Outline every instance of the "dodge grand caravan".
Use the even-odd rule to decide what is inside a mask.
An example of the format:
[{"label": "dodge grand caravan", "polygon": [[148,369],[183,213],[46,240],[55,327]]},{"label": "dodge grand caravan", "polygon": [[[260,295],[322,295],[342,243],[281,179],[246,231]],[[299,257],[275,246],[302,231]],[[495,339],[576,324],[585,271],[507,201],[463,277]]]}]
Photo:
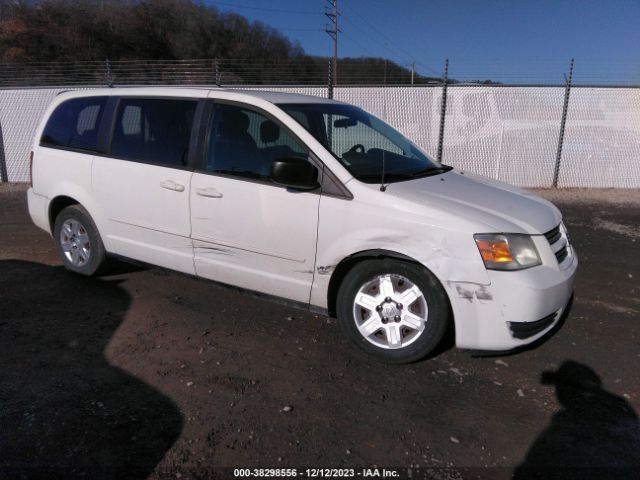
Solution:
[{"label": "dodge grand caravan", "polygon": [[571,298],[577,262],[559,211],[550,203],[525,191],[438,163],[392,127],[356,106],[316,97],[280,93],[177,88],[115,88],[59,94],[38,128],[31,155],[32,185],[27,194],[32,222],[52,235],[65,268],[82,275],[96,274],[108,255],[126,257],[230,285],[337,317],[343,333],[367,353],[389,363],[412,362],[425,356],[437,346],[449,326],[453,327],[458,348],[509,351],[537,340],[555,326]]}]

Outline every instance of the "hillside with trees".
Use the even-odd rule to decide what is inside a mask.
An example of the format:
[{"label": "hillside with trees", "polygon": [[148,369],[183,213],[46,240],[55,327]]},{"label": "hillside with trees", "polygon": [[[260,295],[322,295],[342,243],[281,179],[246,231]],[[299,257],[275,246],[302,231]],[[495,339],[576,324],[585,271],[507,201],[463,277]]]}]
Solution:
[{"label": "hillside with trees", "polygon": [[[228,80],[237,83],[267,84],[280,83],[286,77],[287,82],[324,84],[327,78],[328,58],[307,56],[301,46],[273,28],[260,22],[251,22],[239,14],[219,11],[215,6],[202,4],[191,0],[0,0],[0,62],[7,68],[43,62],[67,62],[71,65],[79,65],[83,62],[103,62],[107,59],[115,63],[126,61],[176,61],[188,59],[217,59],[222,70],[221,81]],[[359,58],[355,59],[340,59],[339,84],[372,83],[409,83],[411,78],[410,70],[384,58]],[[415,83],[425,83],[436,79],[415,75]]]}]

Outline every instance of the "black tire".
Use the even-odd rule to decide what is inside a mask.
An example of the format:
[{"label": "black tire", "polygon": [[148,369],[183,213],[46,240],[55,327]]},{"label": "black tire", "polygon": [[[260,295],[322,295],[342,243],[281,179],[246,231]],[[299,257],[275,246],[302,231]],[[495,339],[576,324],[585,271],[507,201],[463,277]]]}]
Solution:
[{"label": "black tire", "polygon": [[[337,297],[337,316],[341,329],[357,346],[370,356],[380,361],[391,364],[411,363],[424,358],[438,346],[442,340],[450,321],[450,310],[445,291],[437,279],[430,271],[418,264],[392,259],[376,259],[374,260],[365,260],[357,264],[347,273],[340,286]],[[361,287],[377,277],[388,275],[401,276],[407,279],[421,290],[427,305],[426,321],[422,331],[412,343],[398,348],[384,348],[369,341],[359,331],[354,313],[354,301]],[[376,336],[382,336],[384,331],[379,331]]]},{"label": "black tire", "polygon": [[[105,262],[106,252],[97,228],[93,220],[84,207],[76,204],[65,208],[60,212],[56,218],[54,226],[53,236],[57,251],[66,269],[75,273],[86,276],[91,276],[97,273]],[[90,252],[86,261],[79,264],[73,262],[67,256],[63,248],[63,242],[61,234],[64,225],[71,221],[76,221],[82,228],[82,233],[88,236]]]}]

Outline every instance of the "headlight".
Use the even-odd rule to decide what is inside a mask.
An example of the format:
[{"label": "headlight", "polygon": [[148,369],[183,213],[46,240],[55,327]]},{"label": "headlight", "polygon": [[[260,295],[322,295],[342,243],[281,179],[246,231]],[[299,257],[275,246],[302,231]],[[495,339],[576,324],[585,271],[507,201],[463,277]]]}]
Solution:
[{"label": "headlight", "polygon": [[486,268],[496,270],[519,270],[536,266],[541,264],[541,260],[533,242],[530,236],[521,234],[477,234],[473,236],[478,247]]}]

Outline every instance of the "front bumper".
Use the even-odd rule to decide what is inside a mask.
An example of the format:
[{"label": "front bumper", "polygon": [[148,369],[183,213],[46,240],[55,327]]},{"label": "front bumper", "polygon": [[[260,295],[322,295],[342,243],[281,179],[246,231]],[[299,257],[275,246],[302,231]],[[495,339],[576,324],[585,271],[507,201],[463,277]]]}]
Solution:
[{"label": "front bumper", "polygon": [[555,258],[543,259],[543,265],[525,270],[514,272],[487,271],[491,285],[482,285],[460,282],[449,282],[447,288],[454,315],[456,331],[456,344],[459,348],[500,351],[515,349],[536,341],[552,329],[560,320],[572,297],[578,261],[574,251],[570,246],[568,255],[559,266]]}]

